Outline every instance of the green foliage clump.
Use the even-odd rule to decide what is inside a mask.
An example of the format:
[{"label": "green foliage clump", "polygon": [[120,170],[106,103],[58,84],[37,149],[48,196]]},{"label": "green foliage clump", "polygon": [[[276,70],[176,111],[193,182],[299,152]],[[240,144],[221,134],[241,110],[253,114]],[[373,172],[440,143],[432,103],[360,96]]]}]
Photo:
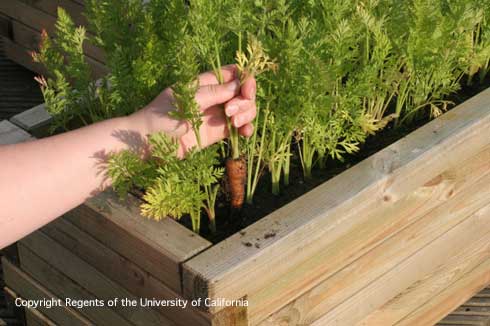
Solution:
[{"label": "green foliage clump", "polygon": [[[460,89],[464,80],[467,84],[484,81],[490,69],[490,0],[254,0],[150,0],[88,0],[87,17],[94,35],[89,37],[83,28],[75,26],[64,11],[60,10],[54,39],[44,34],[40,52],[33,57],[46,65],[51,75],[40,79],[47,106],[58,125],[66,128],[73,119],[86,123],[129,114],[144,106],[166,87],[172,87],[175,109],[171,117],[186,121],[195,134],[198,146],[190,151],[183,160],[176,158],[176,142],[158,134],[148,138],[153,149],[151,159],[143,160],[139,154],[127,151],[115,154],[109,161],[109,174],[117,191],[123,194],[135,188],[145,190],[142,214],[158,219],[168,215],[177,218],[190,213],[197,231],[201,209],[206,211],[214,228],[214,208],[223,171],[220,163],[229,152],[233,158],[245,156],[248,162],[247,199],[250,204],[264,171],[270,173],[273,193],[280,193],[282,183],[288,185],[292,160],[297,156],[305,178],[311,178],[315,167],[325,168],[331,159],[340,160],[358,151],[367,138],[391,124],[397,127],[428,116],[437,117],[453,104],[448,97]],[[194,98],[199,87],[198,74],[211,69],[222,84],[221,65],[237,63],[240,79],[253,74],[257,81],[257,114],[251,139],[242,139],[230,124],[230,140],[210,148],[202,149],[200,139],[202,113]],[[83,53],[83,42],[91,42],[104,50],[110,73],[97,84],[90,81],[90,70]]]},{"label": "green foliage clump", "polygon": [[111,178],[116,189],[121,195],[126,195],[132,188],[145,189],[146,191],[143,197],[144,202],[141,207],[142,215],[159,220],[168,216],[179,219],[185,214],[190,214],[194,231],[198,232],[200,227],[201,209],[214,210],[215,200],[218,189],[216,183],[223,175],[223,168],[218,166],[217,151],[213,147],[201,150],[193,149],[189,151],[183,160],[177,157],[178,144],[175,139],[171,139],[161,132],[149,136],[149,143],[152,149],[151,157],[146,159],[129,150],[122,151],[111,156],[109,163],[108,174]]}]

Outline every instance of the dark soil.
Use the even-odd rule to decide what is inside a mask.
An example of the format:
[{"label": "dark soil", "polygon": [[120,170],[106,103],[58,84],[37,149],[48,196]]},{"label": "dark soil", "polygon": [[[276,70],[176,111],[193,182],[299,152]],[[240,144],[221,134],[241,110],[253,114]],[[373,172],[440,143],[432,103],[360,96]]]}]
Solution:
[{"label": "dark soil", "polygon": [[[281,192],[279,196],[273,195],[271,191],[271,181],[269,175],[264,175],[259,183],[252,206],[245,204],[241,210],[231,210],[228,203],[229,201],[223,193],[217,200],[216,219],[217,231],[214,235],[210,232],[206,213],[202,214],[200,235],[214,243],[218,243],[233,234],[250,225],[328,180],[407,135],[414,130],[429,122],[431,118],[427,115],[420,117],[408,125],[396,129],[390,125],[374,136],[369,137],[359,152],[346,158],[344,162],[333,160],[327,161],[327,169],[313,169],[311,180],[304,180],[301,165],[297,153],[297,144],[292,144],[293,156],[291,160],[290,184],[287,186],[281,185]],[[490,86],[490,77],[483,84],[476,83],[471,86],[466,86],[459,92],[450,98],[456,105],[461,103]],[[184,216],[179,222],[192,230],[190,217]],[[244,243],[245,246],[253,246],[253,243]],[[270,233],[267,237],[272,237],[276,234]],[[465,85],[466,81],[461,82]]]}]

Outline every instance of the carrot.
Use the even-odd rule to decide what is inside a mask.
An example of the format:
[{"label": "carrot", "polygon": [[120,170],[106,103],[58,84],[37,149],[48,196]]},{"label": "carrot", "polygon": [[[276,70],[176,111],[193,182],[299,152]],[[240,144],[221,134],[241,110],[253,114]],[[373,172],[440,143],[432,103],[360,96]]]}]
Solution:
[{"label": "carrot", "polygon": [[241,157],[236,159],[228,158],[226,162],[226,170],[229,186],[231,197],[231,207],[235,209],[241,208],[243,204],[245,195],[245,186],[246,178],[247,164],[244,158]]}]

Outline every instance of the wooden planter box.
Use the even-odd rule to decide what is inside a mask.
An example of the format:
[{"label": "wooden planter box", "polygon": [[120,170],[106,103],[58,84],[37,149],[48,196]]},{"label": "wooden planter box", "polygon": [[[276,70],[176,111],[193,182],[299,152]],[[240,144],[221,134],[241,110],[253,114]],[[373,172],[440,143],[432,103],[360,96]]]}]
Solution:
[{"label": "wooden planter box", "polygon": [[[111,191],[104,192],[50,224],[20,241],[18,247],[20,266],[16,267],[5,260],[6,284],[12,291],[25,298],[44,296],[93,299],[129,298],[186,299],[247,300],[248,306],[209,306],[178,308],[106,307],[75,310],[48,309],[40,312],[58,325],[71,318],[70,325],[92,323],[103,325],[384,325],[432,325],[488,284],[490,277],[490,89],[480,94],[238,233],[215,245],[189,231],[172,219],[157,222],[141,217],[136,197],[121,203]],[[41,106],[10,120],[25,130],[34,132],[48,120]],[[11,129],[3,132],[0,123],[0,140],[12,136],[12,124],[2,123]],[[25,131],[15,130],[27,138]]]}]

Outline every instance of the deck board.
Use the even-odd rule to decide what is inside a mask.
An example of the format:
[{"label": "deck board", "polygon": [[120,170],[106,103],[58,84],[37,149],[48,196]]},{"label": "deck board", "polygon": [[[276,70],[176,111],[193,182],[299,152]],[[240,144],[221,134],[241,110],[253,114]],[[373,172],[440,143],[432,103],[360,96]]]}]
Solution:
[{"label": "deck board", "polygon": [[43,98],[38,85],[34,78],[36,74],[17,64],[7,58],[3,48],[3,40],[0,36],[0,120],[9,119],[13,116],[43,102]]}]

